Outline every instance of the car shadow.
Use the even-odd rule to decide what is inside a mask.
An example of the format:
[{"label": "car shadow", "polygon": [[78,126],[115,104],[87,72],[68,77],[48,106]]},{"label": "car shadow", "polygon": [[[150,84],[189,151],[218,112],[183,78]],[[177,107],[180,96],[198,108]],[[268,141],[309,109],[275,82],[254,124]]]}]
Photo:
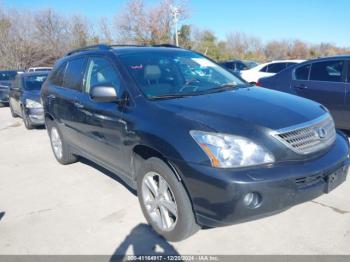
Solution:
[{"label": "car shadow", "polygon": [[5,214],[5,212],[0,212],[0,221],[2,219]]},{"label": "car shadow", "polygon": [[111,262],[120,261],[128,261],[129,259],[127,253],[128,249],[132,248],[132,256],[140,256],[144,255],[151,256],[167,256],[165,255],[179,256],[179,254],[175,248],[162,237],[155,232],[150,226],[146,224],[140,223],[129,233],[123,241],[116,249],[110,260]]},{"label": "car shadow", "polygon": [[126,183],[117,175],[101,166],[85,158],[81,157],[79,157],[79,162],[80,162],[93,168],[96,169],[105,175],[109,177],[118,182],[128,189],[130,192],[136,196],[137,196],[137,191],[131,187]]}]

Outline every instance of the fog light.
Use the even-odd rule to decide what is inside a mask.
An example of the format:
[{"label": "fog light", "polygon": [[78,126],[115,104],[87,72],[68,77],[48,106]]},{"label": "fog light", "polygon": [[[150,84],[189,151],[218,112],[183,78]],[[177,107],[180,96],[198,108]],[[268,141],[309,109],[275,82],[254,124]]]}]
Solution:
[{"label": "fog light", "polygon": [[249,192],[251,193],[247,193],[244,197],[243,202],[247,207],[251,208],[255,208],[259,206],[261,202],[261,198],[260,194],[253,192]]}]

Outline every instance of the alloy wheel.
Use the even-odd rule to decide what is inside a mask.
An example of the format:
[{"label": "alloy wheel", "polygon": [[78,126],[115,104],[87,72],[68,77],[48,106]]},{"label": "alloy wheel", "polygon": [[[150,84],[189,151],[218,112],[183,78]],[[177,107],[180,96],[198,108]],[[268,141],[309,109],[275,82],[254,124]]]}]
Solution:
[{"label": "alloy wheel", "polygon": [[58,159],[61,159],[63,154],[62,140],[61,139],[58,131],[56,127],[52,127],[51,132],[51,136],[50,134],[52,147],[55,155]]},{"label": "alloy wheel", "polygon": [[178,214],[178,210],[174,195],[169,185],[166,181],[160,174],[153,172],[148,172],[144,177],[142,181],[142,196],[145,207],[148,214],[151,219],[161,230],[166,231],[171,231],[175,226],[177,222]]}]

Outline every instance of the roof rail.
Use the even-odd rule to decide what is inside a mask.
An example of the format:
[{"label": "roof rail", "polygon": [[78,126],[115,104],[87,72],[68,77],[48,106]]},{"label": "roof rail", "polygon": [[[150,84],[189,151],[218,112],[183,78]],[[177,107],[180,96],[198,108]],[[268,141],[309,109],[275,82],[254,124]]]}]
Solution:
[{"label": "roof rail", "polygon": [[70,51],[65,55],[67,56],[72,55],[72,54],[85,51],[96,50],[110,50],[112,46],[104,44],[100,44],[98,45],[93,45],[80,48],[75,49]]},{"label": "roof rail", "polygon": [[69,56],[73,54],[85,51],[96,50],[109,50],[113,48],[114,47],[145,47],[149,46],[154,47],[161,47],[178,48],[182,48],[180,47],[175,45],[169,44],[163,44],[149,45],[145,45],[127,44],[115,44],[111,45],[103,44],[99,44],[97,45],[93,45],[75,49],[72,50],[67,53],[66,56]]},{"label": "roof rail", "polygon": [[151,47],[163,47],[178,48],[182,48],[180,47],[172,44],[166,43],[162,44],[151,45],[153,46]]}]

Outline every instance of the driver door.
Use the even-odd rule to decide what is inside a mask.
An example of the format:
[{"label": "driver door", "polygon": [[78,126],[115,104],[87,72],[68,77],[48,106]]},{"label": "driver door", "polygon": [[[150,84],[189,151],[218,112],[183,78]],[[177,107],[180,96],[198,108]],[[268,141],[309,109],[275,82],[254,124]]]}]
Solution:
[{"label": "driver door", "polygon": [[90,91],[92,86],[112,86],[116,89],[117,95],[122,95],[121,84],[119,73],[113,62],[104,56],[94,56],[89,58],[84,79],[84,90],[78,98],[79,103],[78,108],[79,122],[81,133],[80,140],[80,144],[83,150],[97,160],[110,167],[126,174],[129,162],[123,159],[123,138],[126,127],[123,118],[123,107],[115,103],[98,102],[94,101],[90,97]]}]

